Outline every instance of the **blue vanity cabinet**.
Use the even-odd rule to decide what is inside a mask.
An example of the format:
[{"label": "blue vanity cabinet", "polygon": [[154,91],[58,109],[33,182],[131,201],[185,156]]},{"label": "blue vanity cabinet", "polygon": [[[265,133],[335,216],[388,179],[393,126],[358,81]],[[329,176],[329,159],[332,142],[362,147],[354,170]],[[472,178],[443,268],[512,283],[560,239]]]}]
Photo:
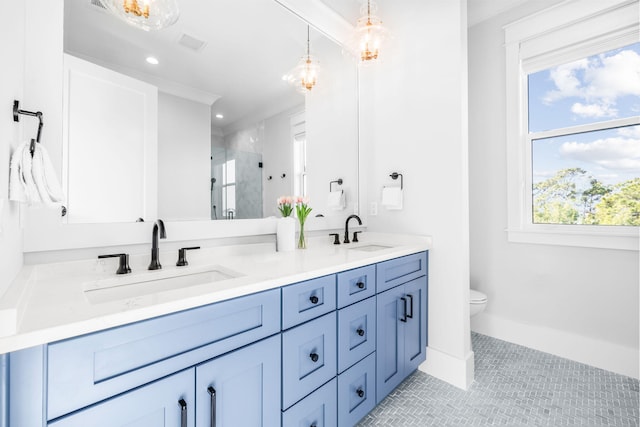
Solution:
[{"label": "blue vanity cabinet", "polygon": [[237,427],[268,426],[279,426],[281,417],[280,404],[281,387],[280,334],[196,366],[196,426]]},{"label": "blue vanity cabinet", "polygon": [[[388,282],[396,283],[394,287],[379,293],[377,297],[377,311],[376,392],[377,404],[381,401],[426,359],[427,333],[427,297],[426,252],[378,264],[378,273],[393,278]],[[424,265],[424,274],[416,278],[416,271],[420,265]],[[385,266],[390,266],[395,273],[384,272]],[[405,282],[400,281],[403,275],[411,279]]]},{"label": "blue vanity cabinet", "polygon": [[[161,426],[192,427],[196,425],[194,416],[196,402],[193,385],[195,369],[191,368],[110,399],[103,402],[50,422],[48,427],[156,427]],[[23,426],[24,424],[15,424],[10,425]]]}]

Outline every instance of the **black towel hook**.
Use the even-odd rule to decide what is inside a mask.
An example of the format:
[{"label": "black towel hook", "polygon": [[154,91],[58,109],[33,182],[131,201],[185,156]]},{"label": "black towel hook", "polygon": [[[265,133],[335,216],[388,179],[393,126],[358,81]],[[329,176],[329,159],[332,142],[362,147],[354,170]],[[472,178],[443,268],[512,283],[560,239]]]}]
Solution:
[{"label": "black towel hook", "polygon": [[38,118],[39,122],[37,134],[37,139],[31,139],[30,150],[31,156],[33,156],[35,151],[35,142],[40,143],[40,141],[43,124],[42,112],[33,112],[19,109],[19,101],[14,99],[13,110],[13,119],[15,122],[19,122],[19,115],[26,115]]}]

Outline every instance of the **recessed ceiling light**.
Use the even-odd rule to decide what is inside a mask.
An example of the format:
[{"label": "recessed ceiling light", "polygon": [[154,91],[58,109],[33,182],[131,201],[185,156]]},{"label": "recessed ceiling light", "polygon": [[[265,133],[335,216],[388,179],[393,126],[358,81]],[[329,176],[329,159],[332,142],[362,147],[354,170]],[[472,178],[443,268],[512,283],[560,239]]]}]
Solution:
[{"label": "recessed ceiling light", "polygon": [[146,58],[146,62],[153,65],[158,65],[159,63],[158,59],[152,56],[150,56]]},{"label": "recessed ceiling light", "polygon": [[223,114],[222,114],[219,113],[214,116],[219,119],[220,119],[224,118]]}]

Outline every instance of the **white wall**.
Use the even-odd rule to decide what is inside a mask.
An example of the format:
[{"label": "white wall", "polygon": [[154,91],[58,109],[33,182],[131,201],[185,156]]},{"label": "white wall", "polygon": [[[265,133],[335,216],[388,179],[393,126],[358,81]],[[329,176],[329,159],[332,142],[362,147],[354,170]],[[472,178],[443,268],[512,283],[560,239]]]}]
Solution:
[{"label": "white wall", "polygon": [[559,2],[551,0],[538,0],[479,24],[469,29],[470,197],[471,286],[487,294],[489,300],[485,313],[474,318],[471,328],[483,333],[638,378],[639,294],[639,269],[638,252],[508,243],[505,231],[507,224],[505,108],[505,52],[502,26],[534,11]]},{"label": "white wall", "polygon": [[[0,16],[0,50],[3,56],[2,77],[0,81],[0,101],[4,107],[0,120],[0,261],[0,295],[1,297],[23,264],[22,244],[22,232],[19,219],[19,209],[17,203],[8,201],[9,196],[8,191],[9,164],[11,155],[22,138],[21,128],[26,125],[29,132],[34,129],[34,118],[28,117],[21,117],[20,123],[15,123],[12,118],[11,109],[14,99],[21,101],[20,108],[25,109],[30,108],[25,104],[24,93],[24,68],[25,54],[24,50],[25,36],[25,17],[26,3],[21,1],[5,3],[3,12]],[[37,129],[37,120],[35,125]]]},{"label": "white wall", "polygon": [[420,369],[465,389],[473,379],[473,358],[469,335],[468,299],[469,277],[467,148],[466,0],[415,0],[399,2],[385,0],[379,2],[379,13],[394,36],[388,50],[381,52],[385,62],[378,66],[361,69],[361,167],[366,167],[367,200],[379,202],[382,187],[392,182],[388,175],[395,171],[404,174],[404,209],[400,211],[386,211],[378,205],[378,216],[368,216],[369,230],[413,233],[433,236],[433,247],[429,256],[429,321],[427,360]]},{"label": "white wall", "polygon": [[210,220],[211,136],[211,109],[208,105],[160,92],[158,96],[158,172],[158,216],[164,220]]}]

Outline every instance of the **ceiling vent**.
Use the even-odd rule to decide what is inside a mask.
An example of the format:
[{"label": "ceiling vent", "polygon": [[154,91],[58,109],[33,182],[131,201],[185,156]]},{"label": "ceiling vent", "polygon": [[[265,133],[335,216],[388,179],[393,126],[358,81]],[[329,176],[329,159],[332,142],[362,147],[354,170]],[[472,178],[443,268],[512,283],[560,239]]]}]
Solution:
[{"label": "ceiling vent", "polygon": [[[202,50],[206,46],[206,42],[185,33],[182,33],[178,39],[178,44],[191,50],[197,52]],[[97,0],[91,0],[94,1],[99,1]]]},{"label": "ceiling vent", "polygon": [[100,8],[104,10],[106,10],[105,6],[102,4],[101,0],[89,0],[89,3],[93,6]]}]

